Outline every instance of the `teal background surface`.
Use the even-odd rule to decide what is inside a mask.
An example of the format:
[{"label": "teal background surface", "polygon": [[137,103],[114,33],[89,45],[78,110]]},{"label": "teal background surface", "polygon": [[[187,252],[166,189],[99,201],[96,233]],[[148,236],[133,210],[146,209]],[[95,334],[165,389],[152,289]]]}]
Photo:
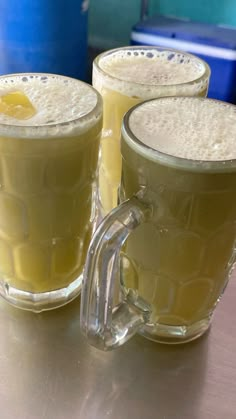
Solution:
[{"label": "teal background surface", "polygon": [[[89,23],[89,45],[97,48],[106,49],[129,44],[131,27],[140,20],[140,10],[141,0],[90,0]],[[188,18],[195,21],[225,25],[236,27],[236,0],[150,0],[150,15],[156,14],[169,15],[184,18]]]}]

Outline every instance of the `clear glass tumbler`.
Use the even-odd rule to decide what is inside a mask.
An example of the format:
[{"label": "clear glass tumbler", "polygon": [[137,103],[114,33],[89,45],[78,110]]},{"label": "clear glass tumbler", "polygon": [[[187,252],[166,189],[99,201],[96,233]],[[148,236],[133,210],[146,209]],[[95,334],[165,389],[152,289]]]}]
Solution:
[{"label": "clear glass tumbler", "polygon": [[83,269],[88,247],[96,221],[97,198],[97,166],[102,120],[102,100],[99,94],[90,86],[78,80],[56,75],[34,73],[4,76],[0,78],[0,295],[15,306],[34,311],[40,311],[54,308],[67,303],[80,293]]},{"label": "clear glass tumbler", "polygon": [[161,47],[130,46],[104,52],[95,59],[93,66],[93,86],[102,94],[104,105],[104,117],[101,141],[101,156],[99,174],[100,212],[104,215],[117,205],[117,193],[120,182],[121,174],[120,131],[123,116],[131,107],[147,99],[168,96],[207,96],[210,74],[210,70],[207,64],[199,58],[185,52]]}]

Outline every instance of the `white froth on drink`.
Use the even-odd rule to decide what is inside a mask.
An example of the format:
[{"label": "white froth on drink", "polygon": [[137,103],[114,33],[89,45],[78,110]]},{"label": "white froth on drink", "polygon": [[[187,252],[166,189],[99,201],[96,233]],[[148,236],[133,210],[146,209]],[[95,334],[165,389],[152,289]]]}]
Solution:
[{"label": "white froth on drink", "polygon": [[33,74],[23,75],[12,75],[4,77],[0,77],[0,96],[5,95],[11,92],[20,91],[25,94],[36,109],[36,114],[30,118],[22,120],[0,113],[0,122],[1,126],[0,130],[6,134],[6,130],[3,125],[8,125],[9,134],[15,135],[14,132],[16,128],[20,129],[21,127],[27,129],[38,127],[43,132],[43,127],[46,131],[57,125],[59,128],[54,129],[56,136],[57,130],[59,135],[68,134],[73,131],[77,131],[87,129],[95,123],[92,117],[87,119],[85,118],[96,106],[98,99],[97,95],[91,86],[75,79],[49,74]]},{"label": "white froth on drink", "polygon": [[160,152],[173,156],[192,160],[213,161],[231,160],[236,158],[236,106],[222,102],[207,99],[180,97],[174,98],[164,98],[144,103],[136,108],[131,114],[129,118],[129,127],[136,138],[146,145]]},{"label": "white froth on drink", "polygon": [[[99,62],[99,67],[105,73],[101,77],[112,77],[112,89],[130,96],[149,98],[163,95],[161,90],[165,85],[165,91],[166,95],[176,95],[178,92],[179,85],[186,85],[186,92],[187,96],[190,88],[188,84],[192,83],[197,85],[190,87],[193,95],[195,88],[196,92],[204,90],[207,85],[208,74],[205,79],[203,76],[206,71],[206,64],[198,58],[188,54],[169,50],[147,49],[140,47],[140,49],[125,48],[122,50],[114,50],[112,53],[102,56]],[[99,77],[96,73],[96,80]],[[109,83],[111,88],[111,79]]]}]

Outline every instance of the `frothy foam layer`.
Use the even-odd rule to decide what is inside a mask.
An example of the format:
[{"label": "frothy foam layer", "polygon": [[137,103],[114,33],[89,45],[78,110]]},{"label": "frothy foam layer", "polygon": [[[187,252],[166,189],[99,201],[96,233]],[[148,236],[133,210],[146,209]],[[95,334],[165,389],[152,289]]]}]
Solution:
[{"label": "frothy foam layer", "polygon": [[[108,54],[102,55],[99,60],[99,67],[106,73],[101,76],[94,68],[95,87],[99,82],[99,77],[101,77],[110,84],[110,88],[130,96],[135,96],[149,98],[154,96],[162,95],[161,87],[165,87],[165,93],[168,95],[174,95],[178,93],[180,84],[186,84],[181,90],[181,94],[187,93],[194,94],[205,89],[207,85],[208,73],[203,80],[198,80],[207,72],[205,63],[193,56],[183,53],[169,50],[145,49],[129,48],[120,49]],[[185,83],[195,82],[194,84],[189,86]],[[109,76],[115,78],[109,82]]]},{"label": "frothy foam layer", "polygon": [[[87,129],[95,123],[96,115],[86,117],[96,106],[98,101],[98,97],[95,91],[87,84],[74,79],[56,75],[38,74],[31,74],[27,75],[13,75],[6,77],[0,77],[0,96],[6,95],[11,92],[19,91],[24,93],[28,98],[36,110],[35,115],[28,119],[21,120],[0,112],[0,132],[8,130],[9,134],[20,130],[38,127],[38,131],[43,132],[43,127],[48,133],[53,126],[56,135],[63,135],[73,131],[77,131]],[[5,124],[12,127],[4,127]],[[58,129],[54,127],[58,123]]]},{"label": "frothy foam layer", "polygon": [[197,98],[180,98],[164,98],[144,103],[139,106],[130,114],[129,121],[129,126],[135,137],[148,146],[158,151],[174,156],[193,160],[214,161],[236,159],[236,106],[213,100]]}]

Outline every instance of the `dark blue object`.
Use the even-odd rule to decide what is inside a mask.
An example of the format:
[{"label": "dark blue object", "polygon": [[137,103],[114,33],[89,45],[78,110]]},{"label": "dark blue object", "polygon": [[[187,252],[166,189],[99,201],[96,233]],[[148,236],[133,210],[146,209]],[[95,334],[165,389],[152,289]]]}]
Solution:
[{"label": "dark blue object", "polygon": [[236,104],[236,29],[209,24],[195,22],[168,17],[160,16],[154,16],[138,23],[133,27],[131,35],[131,43],[134,45],[156,45],[175,48],[192,53],[198,56],[207,62],[211,69],[211,76],[208,97],[226,101]]},{"label": "dark blue object", "polygon": [[80,79],[86,80],[87,74],[87,15],[88,1],[84,0],[0,0],[0,74],[24,72],[44,72],[61,74]]}]

